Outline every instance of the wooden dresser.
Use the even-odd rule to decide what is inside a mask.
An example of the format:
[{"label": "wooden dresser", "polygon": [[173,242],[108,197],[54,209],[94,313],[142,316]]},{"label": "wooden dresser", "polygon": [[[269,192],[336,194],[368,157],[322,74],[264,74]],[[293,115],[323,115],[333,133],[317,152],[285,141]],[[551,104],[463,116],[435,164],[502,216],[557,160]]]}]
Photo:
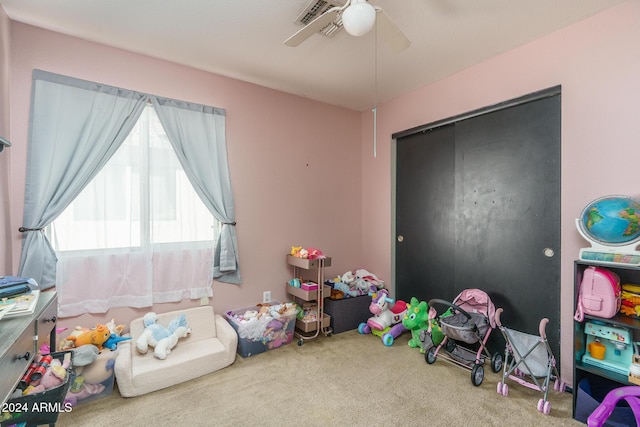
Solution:
[{"label": "wooden dresser", "polygon": [[57,304],[57,295],[54,290],[41,292],[35,311],[32,315],[18,317],[7,319],[0,319],[0,399],[4,403],[13,392],[40,347],[44,343],[49,343],[53,352],[55,352]]}]

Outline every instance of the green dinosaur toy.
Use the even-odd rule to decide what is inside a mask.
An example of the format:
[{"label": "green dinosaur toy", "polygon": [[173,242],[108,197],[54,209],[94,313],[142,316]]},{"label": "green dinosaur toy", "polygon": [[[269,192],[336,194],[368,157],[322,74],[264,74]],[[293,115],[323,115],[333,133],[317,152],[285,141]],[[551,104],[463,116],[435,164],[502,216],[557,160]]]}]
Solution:
[{"label": "green dinosaur toy", "polygon": [[412,297],[409,304],[407,304],[407,310],[402,322],[405,328],[411,331],[411,338],[407,344],[412,348],[420,348],[420,352],[425,353],[420,339],[421,331],[427,330],[429,325],[429,311],[427,302],[423,301],[420,302],[417,298]]}]

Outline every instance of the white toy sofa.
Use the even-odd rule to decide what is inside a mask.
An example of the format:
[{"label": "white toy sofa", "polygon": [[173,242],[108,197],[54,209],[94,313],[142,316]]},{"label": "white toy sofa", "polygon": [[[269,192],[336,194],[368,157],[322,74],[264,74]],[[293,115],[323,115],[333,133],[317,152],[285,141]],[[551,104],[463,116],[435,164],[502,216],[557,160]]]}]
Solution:
[{"label": "white toy sofa", "polygon": [[136,350],[135,340],[144,330],[142,317],[133,320],[130,324],[131,340],[120,342],[114,370],[119,392],[124,397],[134,397],[190,380],[226,367],[235,361],[238,342],[237,333],[222,316],[215,314],[211,306],[201,306],[193,308],[158,314],[158,323],[165,326],[177,316],[184,313],[191,331],[190,335],[181,339],[165,360],[156,359],[151,348],[144,356]]}]

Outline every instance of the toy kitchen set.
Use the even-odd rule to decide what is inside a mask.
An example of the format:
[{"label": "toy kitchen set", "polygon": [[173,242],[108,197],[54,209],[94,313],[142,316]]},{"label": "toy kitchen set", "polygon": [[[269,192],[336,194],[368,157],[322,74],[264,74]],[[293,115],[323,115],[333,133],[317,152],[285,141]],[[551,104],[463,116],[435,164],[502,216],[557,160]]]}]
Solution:
[{"label": "toy kitchen set", "polygon": [[582,358],[582,363],[591,365],[627,376],[634,356],[634,347],[632,334],[629,329],[619,327],[609,324],[602,324],[596,321],[587,321],[584,326],[584,331],[586,335],[586,351]]}]

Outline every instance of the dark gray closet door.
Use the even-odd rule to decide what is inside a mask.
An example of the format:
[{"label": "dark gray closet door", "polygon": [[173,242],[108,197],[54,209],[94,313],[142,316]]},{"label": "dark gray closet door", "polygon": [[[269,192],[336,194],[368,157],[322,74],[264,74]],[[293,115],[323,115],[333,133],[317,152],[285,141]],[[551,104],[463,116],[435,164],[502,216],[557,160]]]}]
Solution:
[{"label": "dark gray closet door", "polygon": [[503,320],[506,326],[537,335],[540,318],[547,317],[550,321],[546,331],[555,356],[559,359],[560,272],[560,95],[536,99],[455,121],[444,129],[436,129],[399,138],[397,144],[396,232],[403,237],[396,241],[396,290],[398,298],[408,300],[413,296],[426,300],[437,298],[451,301],[464,288],[479,288],[488,293],[496,306],[504,308]]},{"label": "dark gray closet door", "polygon": [[454,125],[447,125],[409,136],[398,141],[397,158],[396,235],[396,297],[407,302],[414,296],[422,300],[433,298],[449,298],[454,287],[455,253],[455,176],[455,160]]}]

